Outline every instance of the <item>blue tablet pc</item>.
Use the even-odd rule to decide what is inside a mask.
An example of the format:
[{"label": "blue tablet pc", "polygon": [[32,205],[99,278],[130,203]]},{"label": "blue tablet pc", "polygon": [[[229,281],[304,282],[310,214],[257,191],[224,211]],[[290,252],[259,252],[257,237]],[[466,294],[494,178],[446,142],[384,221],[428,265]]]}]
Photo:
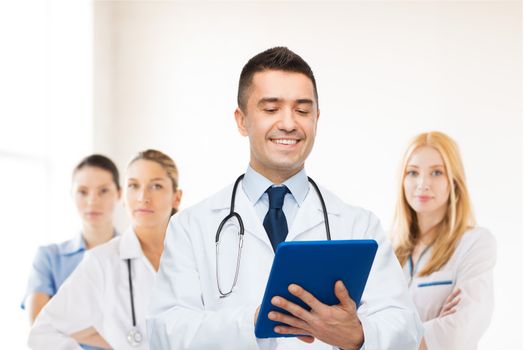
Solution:
[{"label": "blue tablet pc", "polygon": [[283,335],[274,332],[274,327],[282,323],[270,320],[267,316],[269,312],[273,310],[288,313],[270,303],[273,296],[281,296],[309,310],[308,306],[288,292],[288,284],[298,284],[311,293],[320,301],[329,305],[335,305],[339,303],[334,292],[334,286],[337,280],[342,280],[358,308],[377,249],[377,242],[373,240],[334,240],[330,241],[302,241],[284,242],[279,245],[277,249],[261,306],[255,329],[256,338],[292,337],[297,335]]}]

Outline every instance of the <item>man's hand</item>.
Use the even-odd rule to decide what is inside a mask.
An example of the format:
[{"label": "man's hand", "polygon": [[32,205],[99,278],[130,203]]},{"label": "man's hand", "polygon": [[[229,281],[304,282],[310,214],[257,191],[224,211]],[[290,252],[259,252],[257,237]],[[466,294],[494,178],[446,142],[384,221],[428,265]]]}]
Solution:
[{"label": "man's hand", "polygon": [[282,313],[273,311],[268,314],[269,319],[283,323],[289,326],[279,326],[275,327],[275,332],[282,334],[298,334],[305,335],[297,337],[302,341],[310,343],[316,338],[326,343],[340,348],[345,350],[360,349],[364,342],[364,335],[362,326],[356,312],[356,306],[349,294],[342,281],[337,281],[334,288],[335,294],[341,304],[330,306],[322,303],[311,294],[298,285],[294,284],[289,285],[288,289],[290,293],[300,299],[311,308],[310,312],[300,306],[278,296],[272,299],[272,304],[289,312],[292,315],[287,315]]},{"label": "man's hand", "polygon": [[258,319],[258,317],[260,310],[260,306],[258,306],[255,312],[254,319],[254,323],[255,327]]},{"label": "man's hand", "polygon": [[427,347],[427,345],[426,345],[424,337],[421,340],[421,342],[418,350],[428,350]]},{"label": "man's hand", "polygon": [[456,307],[459,303],[461,299],[462,298],[458,297],[461,292],[461,289],[457,289],[451,293],[448,297],[439,313],[439,317],[443,317],[452,314],[456,312]]}]

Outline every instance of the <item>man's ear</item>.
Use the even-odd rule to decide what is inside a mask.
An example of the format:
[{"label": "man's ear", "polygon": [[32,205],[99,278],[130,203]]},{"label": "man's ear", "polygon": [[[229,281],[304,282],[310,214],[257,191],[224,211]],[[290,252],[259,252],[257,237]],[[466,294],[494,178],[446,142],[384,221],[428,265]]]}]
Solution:
[{"label": "man's ear", "polygon": [[240,108],[241,107],[237,107],[234,113],[235,118],[237,125],[237,127],[239,131],[242,136],[248,136],[248,134],[246,126],[246,117],[244,113]]}]

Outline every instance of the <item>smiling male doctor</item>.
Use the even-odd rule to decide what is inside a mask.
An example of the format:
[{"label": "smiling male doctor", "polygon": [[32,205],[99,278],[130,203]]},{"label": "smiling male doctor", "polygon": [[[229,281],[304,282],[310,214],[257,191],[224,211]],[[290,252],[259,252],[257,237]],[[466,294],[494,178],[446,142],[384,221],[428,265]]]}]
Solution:
[{"label": "smiling male doctor", "polygon": [[220,222],[229,213],[232,191],[232,185],[193,207],[181,212],[171,220],[166,237],[164,253],[151,300],[148,324],[150,343],[152,349],[360,349],[417,349],[422,332],[422,326],[407,291],[401,269],[381,228],[379,221],[371,212],[345,204],[331,192],[321,188],[326,204],[333,239],[376,239],[379,248],[358,311],[341,281],[332,286],[341,304],[333,306],[324,305],[300,286],[290,285],[290,292],[312,307],[308,311],[282,298],[273,298],[273,303],[290,312],[292,316],[271,312],[268,317],[288,325],[277,327],[277,333],[308,334],[298,338],[255,339],[254,327],[277,244],[283,241],[326,239],[322,209],[319,198],[307,179],[304,164],[314,144],[319,114],[316,84],[311,68],[301,57],[284,47],[276,47],[256,55],[244,66],[240,78],[235,118],[240,134],[250,138],[250,164],[236,194],[235,209],[243,219],[245,232],[237,283],[232,293],[223,299],[217,287],[217,277],[227,292],[234,279],[238,244],[236,233],[224,232],[221,238],[219,272],[216,265],[215,235]]}]

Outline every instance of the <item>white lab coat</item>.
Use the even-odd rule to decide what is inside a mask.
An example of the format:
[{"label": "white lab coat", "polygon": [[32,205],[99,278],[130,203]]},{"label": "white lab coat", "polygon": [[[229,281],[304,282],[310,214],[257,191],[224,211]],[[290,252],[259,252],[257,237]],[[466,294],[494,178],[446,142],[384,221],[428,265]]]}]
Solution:
[{"label": "white lab coat", "polygon": [[[130,228],[122,235],[104,244],[87,251],[81,263],[61,287],[58,292],[42,310],[32,327],[29,338],[30,349],[55,350],[64,350],[81,349],[77,342],[68,335],[92,327],[115,349],[149,349],[146,331],[145,314],[155,274],[155,270],[149,261],[143,254],[137,236]],[[132,319],[128,272],[126,259],[131,259],[131,266],[137,327],[144,337],[140,347],[131,347],[127,341],[127,336],[132,326]]]},{"label": "white lab coat", "polygon": [[[230,297],[220,298],[217,288],[216,269],[215,236],[219,223],[229,212],[232,185],[200,204],[181,212],[171,219],[166,237],[165,247],[151,300],[148,318],[151,349],[287,349],[333,349],[317,339],[311,346],[293,338],[264,339],[256,340],[254,333],[254,314],[262,299],[274,256],[274,252],[261,222],[241,186],[238,187],[235,209],[242,217],[245,228],[245,235],[237,287]],[[367,284],[358,313],[364,329],[366,350],[416,349],[422,333],[421,323],[408,294],[400,266],[380,226],[379,220],[370,212],[346,205],[327,190],[322,189],[329,216],[332,239],[364,238],[377,240],[379,247]],[[322,209],[316,192],[311,187],[291,226],[286,240],[319,240],[326,238]],[[224,289],[230,288],[234,275],[238,241],[235,225],[231,224],[225,228],[221,238],[220,253],[220,279]]]},{"label": "white lab coat", "polygon": [[[496,259],[496,241],[489,231],[481,228],[475,228],[466,232],[460,240],[454,253],[446,264],[439,270],[427,276],[410,278],[409,264],[404,264],[404,272],[409,284],[409,290],[424,325],[424,338],[429,350],[475,350],[482,335],[488,327],[492,316],[494,300],[493,281],[493,270]],[[446,299],[456,287],[461,289],[460,300],[455,313],[441,318],[438,315]],[[427,251],[417,265],[419,270],[431,259],[431,250]]]}]

